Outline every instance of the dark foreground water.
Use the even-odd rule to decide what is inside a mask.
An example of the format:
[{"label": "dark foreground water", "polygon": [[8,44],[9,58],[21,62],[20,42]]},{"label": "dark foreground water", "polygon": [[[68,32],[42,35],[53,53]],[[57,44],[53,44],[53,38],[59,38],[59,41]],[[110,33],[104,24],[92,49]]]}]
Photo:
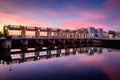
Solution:
[{"label": "dark foreground water", "polygon": [[[114,49],[103,48],[95,47],[86,47],[84,48],[76,48],[56,50],[49,51],[51,50],[46,51],[42,51],[23,53],[19,53],[8,55],[10,54],[5,54],[1,53],[0,60],[0,80],[120,80],[120,50]],[[50,54],[51,52],[51,56]],[[5,57],[2,57],[3,56]]]}]

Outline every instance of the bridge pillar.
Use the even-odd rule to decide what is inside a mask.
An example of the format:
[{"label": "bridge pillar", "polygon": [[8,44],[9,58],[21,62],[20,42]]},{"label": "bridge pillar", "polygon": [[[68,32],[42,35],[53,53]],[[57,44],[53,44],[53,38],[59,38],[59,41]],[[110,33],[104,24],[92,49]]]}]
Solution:
[{"label": "bridge pillar", "polygon": [[48,49],[46,58],[50,58],[51,56],[51,51],[49,50]]},{"label": "bridge pillar", "polygon": [[35,59],[33,60],[39,60],[40,59],[39,55],[39,51],[35,51]]},{"label": "bridge pillar", "polygon": [[62,33],[62,34],[64,37],[65,39],[67,37],[67,33],[65,32]]},{"label": "bridge pillar", "polygon": [[76,54],[77,50],[76,48],[73,48],[73,54]]},{"label": "bridge pillar", "polygon": [[82,37],[82,33],[80,31],[79,33],[79,38],[81,38]]},{"label": "bridge pillar", "polygon": [[7,39],[3,41],[2,44],[2,48],[5,49],[10,49],[11,47],[11,40],[9,39],[10,40]]},{"label": "bridge pillar", "polygon": [[69,55],[69,49],[65,49],[65,55]]},{"label": "bridge pillar", "polygon": [[27,46],[28,44],[28,40],[26,39],[21,39],[20,41],[22,45]]},{"label": "bridge pillar", "polygon": [[57,56],[55,57],[60,57],[61,51],[62,50],[57,50]]},{"label": "bridge pillar", "polygon": [[44,44],[44,40],[40,40],[40,44],[43,45]]},{"label": "bridge pillar", "polygon": [[62,36],[62,31],[59,29],[57,29],[57,36],[60,37]]},{"label": "bridge pillar", "polygon": [[74,30],[73,35],[73,37],[76,38],[76,32]]},{"label": "bridge pillar", "polygon": [[50,42],[51,46],[54,46],[56,43],[55,39],[51,39],[51,44]]},{"label": "bridge pillar", "polygon": [[40,35],[40,29],[36,28],[35,29],[35,34],[36,40]]},{"label": "bridge pillar", "polygon": [[21,38],[25,38],[26,36],[26,27],[22,26],[21,29]]},{"label": "bridge pillar", "polygon": [[28,47],[26,46],[22,46],[21,49],[22,53],[23,52],[27,51]]},{"label": "bridge pillar", "polygon": [[52,29],[47,28],[47,37],[49,37],[50,38],[52,33],[51,30]]},{"label": "bridge pillar", "polygon": [[4,26],[3,31],[4,36],[8,36],[9,35],[9,31],[10,25],[6,26]]},{"label": "bridge pillar", "polygon": [[26,62],[25,53],[21,53],[20,57],[21,55],[21,62],[23,63],[25,60]]}]

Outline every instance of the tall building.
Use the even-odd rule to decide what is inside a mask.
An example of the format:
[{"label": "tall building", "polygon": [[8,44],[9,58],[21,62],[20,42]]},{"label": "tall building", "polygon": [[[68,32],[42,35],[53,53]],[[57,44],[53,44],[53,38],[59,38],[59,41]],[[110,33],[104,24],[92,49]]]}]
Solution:
[{"label": "tall building", "polygon": [[103,37],[103,29],[101,28],[95,29],[94,27],[91,27],[87,28],[82,28],[78,30],[81,30],[84,34],[84,32],[88,32],[90,38],[91,37]]},{"label": "tall building", "polygon": [[87,28],[89,35],[89,37],[94,37],[96,33],[96,31],[94,27],[91,27]]},{"label": "tall building", "polygon": [[103,29],[102,28],[98,28],[97,31],[98,38],[99,37],[103,37]]}]

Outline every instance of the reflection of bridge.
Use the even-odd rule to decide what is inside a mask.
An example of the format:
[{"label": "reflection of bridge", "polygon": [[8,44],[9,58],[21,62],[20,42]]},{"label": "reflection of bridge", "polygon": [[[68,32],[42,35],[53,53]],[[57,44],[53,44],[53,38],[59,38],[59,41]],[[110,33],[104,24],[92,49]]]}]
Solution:
[{"label": "reflection of bridge", "polygon": [[[90,37],[88,32],[87,31],[73,30],[64,30],[60,29],[48,28],[30,27],[22,26],[10,25],[6,25],[8,26],[4,26],[3,33],[4,31],[4,38],[0,39],[0,48],[15,48],[19,46],[20,47],[26,46],[31,47],[36,47],[34,46],[38,45],[42,47],[45,47],[49,45],[50,47],[50,45],[54,46],[61,45],[73,44],[71,45],[77,44],[81,44],[93,42],[96,41],[94,42],[99,42],[105,44],[107,43],[108,45],[111,41],[111,44],[115,45],[119,43],[120,43],[120,39],[116,39],[102,38],[92,38]],[[10,38],[9,31],[20,31],[20,35],[15,37],[15,36],[12,35]],[[27,31],[30,31],[35,33],[35,35],[34,36],[30,38],[26,36]],[[44,36],[41,36],[41,33],[45,33],[48,35]]]},{"label": "reflection of bridge", "polygon": [[28,52],[24,53],[24,52],[19,53],[18,51],[18,53],[14,52],[9,53],[7,52],[2,54],[5,56],[1,56],[1,61],[0,59],[1,64],[6,64],[4,63],[8,64],[21,63],[28,61],[32,61],[31,60],[33,61],[38,60],[51,58],[55,57],[59,57],[71,55],[80,54],[84,53],[88,55],[94,55],[95,52],[100,53],[102,53],[102,48],[92,47],[85,47],[81,48],[69,48],[63,49],[49,50],[40,51]]}]

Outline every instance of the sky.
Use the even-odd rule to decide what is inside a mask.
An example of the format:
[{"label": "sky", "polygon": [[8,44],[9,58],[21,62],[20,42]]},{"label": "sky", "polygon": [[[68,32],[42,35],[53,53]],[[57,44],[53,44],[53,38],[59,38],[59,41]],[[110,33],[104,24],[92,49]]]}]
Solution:
[{"label": "sky", "polygon": [[3,26],[3,25],[8,24],[32,26],[43,27],[49,27],[65,29],[75,29],[91,27],[102,28],[106,31],[107,30],[114,30],[119,31],[120,29],[120,0],[0,0],[0,31],[2,30]]}]

